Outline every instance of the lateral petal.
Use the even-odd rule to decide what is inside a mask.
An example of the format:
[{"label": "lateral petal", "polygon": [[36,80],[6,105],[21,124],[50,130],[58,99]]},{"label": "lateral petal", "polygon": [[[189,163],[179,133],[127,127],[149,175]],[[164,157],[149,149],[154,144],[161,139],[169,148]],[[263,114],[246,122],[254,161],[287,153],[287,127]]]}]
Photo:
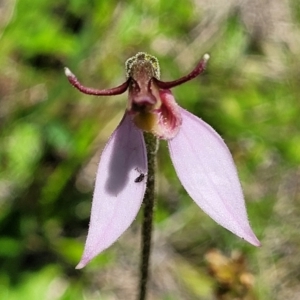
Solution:
[{"label": "lateral petal", "polygon": [[247,216],[243,194],[234,162],[228,148],[222,139],[214,129],[197,117],[181,108],[182,122],[181,128],[175,138],[168,141],[171,158],[178,176],[183,186],[191,197],[211,218],[224,227],[255,246],[259,246],[260,243],[250,227]]},{"label": "lateral petal", "polygon": [[142,131],[136,128],[131,119],[126,113],[121,122],[110,138],[102,153],[97,173],[88,234],[83,255],[80,262],[76,268],[79,269],[84,267],[88,262],[105,249],[112,245],[131,224],[135,218],[140,208],[146,188],[146,182],[137,182],[136,179],[141,173],[147,173],[147,163],[146,150]]}]

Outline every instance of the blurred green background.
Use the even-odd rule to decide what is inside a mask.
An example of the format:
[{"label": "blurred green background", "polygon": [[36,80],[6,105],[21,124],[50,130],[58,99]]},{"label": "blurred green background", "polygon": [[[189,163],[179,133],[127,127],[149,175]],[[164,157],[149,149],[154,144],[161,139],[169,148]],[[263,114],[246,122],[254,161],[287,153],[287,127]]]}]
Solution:
[{"label": "blurred green background", "polygon": [[173,90],[179,104],[202,118],[221,134],[233,154],[244,190],[251,224],[263,244],[261,248],[254,248],[216,224],[197,207],[182,188],[169,159],[166,143],[161,142],[158,161],[158,182],[154,245],[152,257],[152,279],[149,285],[149,299],[260,299],[300,299],[300,193],[299,189],[300,177],[300,100],[300,4],[299,0],[248,1],[160,0],[107,1],[79,0],[61,1],[19,0],[2,0],[0,4],[0,277],[0,300],[28,299],[32,300],[49,299],[135,299],[139,263],[140,217],[117,242],[82,270],[74,269],[81,256],[87,232],[94,180],[99,157],[107,139],[119,122],[126,106],[127,95],[100,98],[83,95],[70,86],[64,75],[63,67],[68,66],[85,85],[97,88],[108,88],[121,84],[125,80],[124,61],[137,52],[144,51],[156,56],[160,60],[162,80],[176,79],[191,70],[206,52],[212,56],[205,74]]}]

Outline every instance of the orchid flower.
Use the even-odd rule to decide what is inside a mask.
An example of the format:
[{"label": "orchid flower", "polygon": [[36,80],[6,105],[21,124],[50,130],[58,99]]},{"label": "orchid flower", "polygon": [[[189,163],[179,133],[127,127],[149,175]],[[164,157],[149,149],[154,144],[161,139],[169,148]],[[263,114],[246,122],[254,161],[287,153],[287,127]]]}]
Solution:
[{"label": "orchid flower", "polygon": [[215,130],[202,120],[179,106],[176,102],[170,89],[194,78],[203,72],[210,55],[205,54],[194,70],[187,75],[177,80],[168,82],[160,81],[160,72],[158,60],[154,57],[141,51],[126,61],[126,72],[127,80],[119,86],[111,89],[99,90],[83,86],[69,69],[65,67],[65,73],[70,83],[80,91],[86,94],[100,96],[109,96],[129,92],[128,104],[121,122],[111,136],[102,153],[97,174],[91,212],[90,225],[83,255],[77,269],[82,268],[94,257],[114,243],[131,224],[136,217],[142,203],[146,188],[147,160],[146,149],[143,132],[149,132],[161,139],[167,140],[171,158],[177,174],[185,190],[201,209],[219,224],[256,247],[261,244],[250,227],[247,216],[243,194],[233,159],[225,143]]}]

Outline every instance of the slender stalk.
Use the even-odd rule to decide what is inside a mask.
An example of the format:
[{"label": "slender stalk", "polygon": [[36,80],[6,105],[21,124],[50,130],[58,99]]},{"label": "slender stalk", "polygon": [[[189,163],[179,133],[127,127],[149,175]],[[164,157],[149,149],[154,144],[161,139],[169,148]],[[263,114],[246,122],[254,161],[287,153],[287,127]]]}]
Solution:
[{"label": "slender stalk", "polygon": [[145,142],[146,144],[148,164],[147,185],[143,203],[144,207],[143,213],[142,236],[142,247],[140,267],[139,297],[137,298],[140,300],[145,300],[146,298],[148,278],[149,278],[149,265],[151,249],[152,226],[153,220],[154,203],[155,191],[155,175],[156,155],[158,148],[158,139],[150,133],[144,133]]}]

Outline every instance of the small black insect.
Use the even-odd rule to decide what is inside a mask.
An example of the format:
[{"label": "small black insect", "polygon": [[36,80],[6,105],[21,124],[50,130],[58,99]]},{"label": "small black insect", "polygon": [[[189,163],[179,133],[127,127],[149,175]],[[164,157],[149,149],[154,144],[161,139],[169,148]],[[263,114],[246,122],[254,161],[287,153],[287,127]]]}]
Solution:
[{"label": "small black insect", "polygon": [[134,181],[134,182],[138,183],[143,181],[145,177],[145,174],[141,173]]},{"label": "small black insect", "polygon": [[142,182],[147,175],[147,174],[142,173],[138,168],[136,168],[134,169],[140,173],[140,175],[133,181],[137,183]]}]

